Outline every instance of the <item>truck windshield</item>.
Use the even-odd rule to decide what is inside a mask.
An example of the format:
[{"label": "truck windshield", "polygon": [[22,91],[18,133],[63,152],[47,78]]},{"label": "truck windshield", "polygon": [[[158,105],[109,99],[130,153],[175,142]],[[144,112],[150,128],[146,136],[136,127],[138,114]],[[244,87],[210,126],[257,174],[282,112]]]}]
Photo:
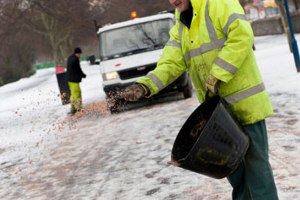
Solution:
[{"label": "truck windshield", "polygon": [[100,34],[100,50],[101,60],[105,60],[118,57],[134,54],[161,48],[165,45],[169,38],[169,31],[173,24],[173,19],[163,19],[159,20],[137,24],[107,31]]}]

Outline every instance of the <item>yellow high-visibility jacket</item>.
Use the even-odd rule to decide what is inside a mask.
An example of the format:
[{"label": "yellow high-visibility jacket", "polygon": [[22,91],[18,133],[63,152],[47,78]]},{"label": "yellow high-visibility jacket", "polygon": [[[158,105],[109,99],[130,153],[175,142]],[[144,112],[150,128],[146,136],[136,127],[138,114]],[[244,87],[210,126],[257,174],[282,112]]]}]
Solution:
[{"label": "yellow high-visibility jacket", "polygon": [[140,78],[136,81],[145,85],[150,89],[151,96],[157,93],[178,78],[187,68],[194,85],[199,102],[203,103],[207,89],[205,83],[209,73],[221,81],[219,88],[219,95],[227,101],[232,112],[242,125],[251,124],[264,119],[272,114],[273,112],[269,97],[266,91],[257,65],[252,47],[254,40],[253,32],[250,23],[246,20],[243,9],[238,0],[191,0],[193,11],[193,16],[190,28],[186,27],[180,20],[180,13],[176,11],[176,24],[170,31],[170,39],[164,48],[163,53],[157,65],[157,68],[146,76]]}]

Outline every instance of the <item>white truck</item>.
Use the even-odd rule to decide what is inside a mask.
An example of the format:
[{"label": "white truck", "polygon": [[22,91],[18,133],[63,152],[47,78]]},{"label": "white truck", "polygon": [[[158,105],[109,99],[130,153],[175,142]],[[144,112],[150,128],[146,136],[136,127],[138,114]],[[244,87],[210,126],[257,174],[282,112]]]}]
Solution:
[{"label": "white truck", "polygon": [[[121,90],[135,82],[140,77],[155,69],[157,62],[162,53],[162,50],[164,46],[169,39],[169,31],[175,22],[174,15],[171,13],[160,13],[155,15],[141,18],[137,18],[122,22],[112,24],[99,28],[97,33],[99,37],[100,47],[100,68],[103,80],[103,88],[105,93],[109,97],[117,91]],[[186,99],[192,96],[192,85],[187,72],[184,73],[184,74],[158,94],[156,96],[172,91],[181,91]]]}]

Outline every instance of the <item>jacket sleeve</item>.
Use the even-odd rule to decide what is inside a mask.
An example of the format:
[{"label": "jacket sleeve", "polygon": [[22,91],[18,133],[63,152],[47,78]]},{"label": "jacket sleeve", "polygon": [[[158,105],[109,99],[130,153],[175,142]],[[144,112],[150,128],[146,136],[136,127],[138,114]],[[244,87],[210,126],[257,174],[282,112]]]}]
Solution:
[{"label": "jacket sleeve", "polygon": [[84,77],[85,75],[82,70],[81,68],[79,59],[74,61],[74,65],[76,66],[76,72],[77,72],[79,76]]},{"label": "jacket sleeve", "polygon": [[243,63],[246,58],[252,50],[254,39],[253,32],[250,23],[246,19],[243,9],[240,4],[238,0],[225,0],[219,1],[215,0],[211,0],[209,6],[209,14],[213,22],[214,26],[218,29],[222,31],[226,38],[224,45],[218,54],[218,56],[214,63],[210,72],[210,74],[214,76],[218,79],[226,83],[230,81],[238,71],[240,67]]},{"label": "jacket sleeve", "polygon": [[157,64],[157,66],[154,70],[150,72],[145,76],[138,79],[137,82],[143,84],[149,88],[150,92],[149,97],[157,93],[177,79],[186,69],[186,65],[182,54],[180,37],[179,36],[179,23],[177,19],[177,23],[174,26],[170,31],[170,38],[163,50],[163,53]]}]

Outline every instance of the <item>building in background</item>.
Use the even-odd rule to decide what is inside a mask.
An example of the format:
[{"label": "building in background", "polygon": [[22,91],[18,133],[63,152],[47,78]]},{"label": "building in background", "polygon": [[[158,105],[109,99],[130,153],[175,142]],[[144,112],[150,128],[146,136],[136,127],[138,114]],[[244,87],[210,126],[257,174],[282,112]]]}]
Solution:
[{"label": "building in background", "polygon": [[264,0],[263,3],[265,15],[266,17],[270,17],[275,16],[279,14],[279,10],[277,5],[276,4],[275,0]]},{"label": "building in background", "polygon": [[[251,21],[256,21],[254,20],[261,19],[267,17],[271,17],[279,15],[279,10],[275,0],[240,0],[241,3],[244,8],[246,15],[247,19]],[[300,1],[298,0],[289,0],[289,5],[291,13],[292,12],[299,10]]]},{"label": "building in background", "polygon": [[247,20],[248,18],[251,22],[252,21],[263,18],[278,15],[279,13],[278,8],[275,2],[275,0],[249,0],[247,1],[249,2],[245,3],[244,8],[246,14]]}]

